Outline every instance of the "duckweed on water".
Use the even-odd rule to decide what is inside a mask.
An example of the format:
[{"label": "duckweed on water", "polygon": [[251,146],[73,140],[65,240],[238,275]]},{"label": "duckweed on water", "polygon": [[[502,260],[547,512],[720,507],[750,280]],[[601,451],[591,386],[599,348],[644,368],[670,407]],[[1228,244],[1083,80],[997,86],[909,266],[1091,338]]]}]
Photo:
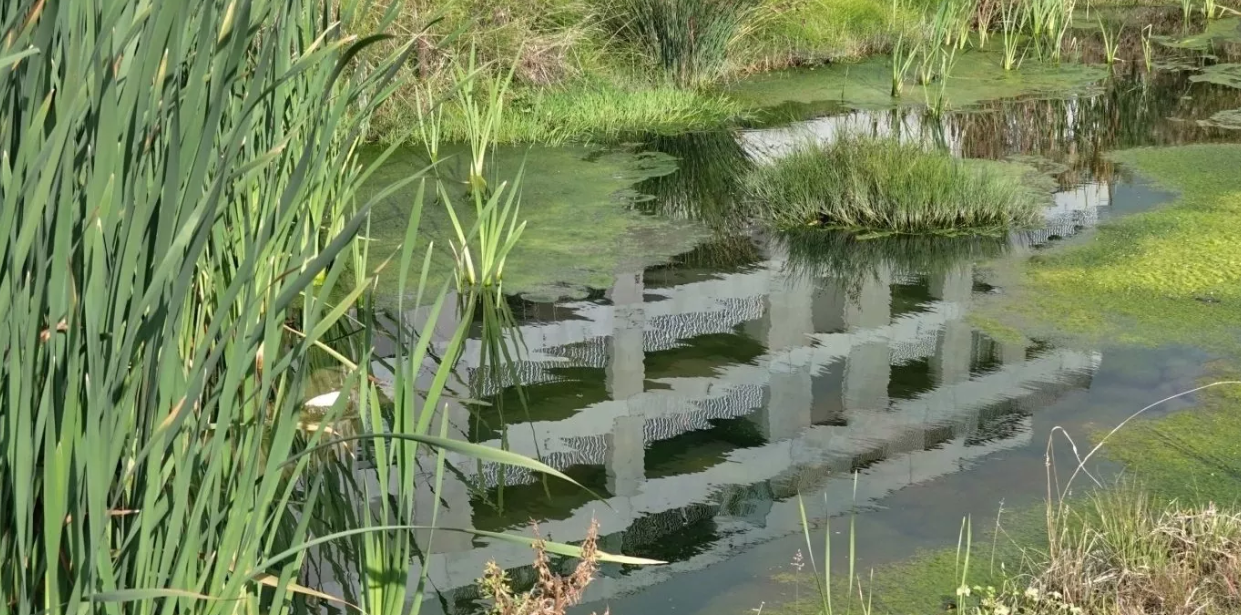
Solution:
[{"label": "duckweed on water", "polygon": [[829,144],[809,143],[773,163],[756,167],[747,179],[747,192],[763,216],[779,227],[794,228],[809,225],[885,234],[950,233],[962,231],[989,232],[1033,222],[1038,212],[1039,201],[1016,174],[997,171],[996,163],[963,161],[919,143],[851,136],[844,136]]}]

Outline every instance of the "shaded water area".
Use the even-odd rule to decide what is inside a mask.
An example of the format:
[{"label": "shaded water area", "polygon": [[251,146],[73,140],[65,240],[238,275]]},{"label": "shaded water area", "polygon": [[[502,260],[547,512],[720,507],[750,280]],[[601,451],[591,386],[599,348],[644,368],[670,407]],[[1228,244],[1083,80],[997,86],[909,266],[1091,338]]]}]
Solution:
[{"label": "shaded water area", "polygon": [[[859,539],[862,566],[900,560],[920,548],[954,543],[963,514],[986,518],[1000,506],[1036,502],[1045,492],[1042,457],[1053,426],[1078,434],[1115,424],[1146,403],[1192,386],[1210,356],[1193,348],[1084,347],[1061,340],[996,339],[970,324],[971,304],[981,295],[1005,292],[984,265],[992,259],[1022,258],[1088,235],[1106,219],[1155,207],[1173,198],[1106,160],[1108,150],[1241,139],[1241,133],[1209,122],[1218,112],[1241,108],[1241,89],[1195,80],[1192,70],[1144,72],[1128,68],[1080,93],[977,102],[936,119],[920,108],[851,110],[762,129],[673,136],[649,136],[609,149],[560,150],[561,170],[589,169],[614,156],[630,174],[602,173],[565,200],[567,213],[583,192],[623,213],[603,247],[589,233],[556,252],[527,257],[556,261],[534,295],[509,299],[521,332],[513,370],[497,373],[480,364],[481,343],[476,332],[457,371],[459,393],[489,406],[452,405],[452,435],[537,456],[591,490],[450,455],[438,520],[442,525],[528,533],[533,520],[545,538],[580,542],[593,518],[600,522],[601,549],[669,561],[658,567],[605,566],[588,593],[587,612],[609,606],[614,613],[738,613],[789,597],[770,577],[785,569],[801,542],[797,495],[802,493],[817,520],[861,507]],[[996,237],[862,239],[829,232],[785,234],[751,230],[737,207],[738,184],[749,165],[766,163],[805,139],[831,140],[846,130],[929,140],[965,157],[1019,161],[1039,170],[1053,189],[1041,226]],[[478,613],[483,606],[474,582],[493,559],[520,584],[533,582],[529,548],[448,534],[437,536],[429,557],[433,604],[446,613]],[[535,217],[540,199],[560,199],[553,182],[524,194]],[[593,220],[593,207],[554,221],[570,229]],[[572,299],[539,300],[565,281]],[[426,326],[425,308],[403,315],[414,326]]]}]

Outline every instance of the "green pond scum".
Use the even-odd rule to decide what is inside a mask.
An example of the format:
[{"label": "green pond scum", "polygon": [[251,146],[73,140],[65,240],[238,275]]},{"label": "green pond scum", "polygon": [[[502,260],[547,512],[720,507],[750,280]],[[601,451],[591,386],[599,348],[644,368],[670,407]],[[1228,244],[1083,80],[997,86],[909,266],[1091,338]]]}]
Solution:
[{"label": "green pond scum", "polygon": [[1221,63],[1202,68],[1199,74],[1191,76],[1190,80],[1196,82],[1207,82],[1230,87],[1241,88],[1241,63]]},{"label": "green pond scum", "polygon": [[[940,86],[936,83],[923,87],[908,79],[899,98],[891,97],[891,66],[888,57],[874,56],[858,62],[833,64],[824,67],[790,70],[761,75],[731,86],[727,91],[733,97],[757,107],[770,107],[790,103],[820,103],[824,101],[836,101],[848,107],[860,109],[885,109],[899,106],[924,105],[929,97],[937,96]],[[1102,66],[1072,63],[1042,63],[1029,59],[1017,70],[1006,72],[1001,69],[1002,55],[994,50],[979,51],[971,49],[960,54],[948,79],[946,94],[949,106],[959,108],[990,100],[1023,96],[1051,96],[1078,93],[1095,85],[1107,76],[1108,70]]]},{"label": "green pond scum", "polygon": [[[675,171],[675,161],[664,155],[605,152],[582,146],[537,147],[524,148],[497,148],[493,164],[499,178],[515,177],[519,169],[524,169],[519,219],[527,222],[526,231],[506,262],[503,281],[505,292],[546,300],[583,296],[588,288],[609,287],[617,271],[639,269],[687,251],[705,236],[705,231],[689,223],[668,220],[636,212],[629,202],[640,197],[631,186],[645,179]],[[418,182],[386,198],[373,212],[370,229],[372,261],[377,263],[396,250],[405,236],[405,221],[418,189]],[[428,180],[428,200],[423,210],[421,242],[434,242],[431,284],[440,284],[452,276],[451,252],[448,242],[455,236],[443,204],[431,198]],[[370,185],[384,186],[424,167],[425,162],[415,149],[401,150],[378,172]],[[395,304],[398,285],[395,273],[380,276],[378,298],[381,304]],[[467,229],[473,222],[472,205],[462,198],[457,213]],[[451,158],[441,165],[442,172],[454,177],[457,161]]]},{"label": "green pond scum", "polygon": [[1017,328],[1043,325],[1078,336],[1142,344],[1190,343],[1211,350],[1237,352],[1241,347],[1241,241],[1241,177],[1237,165],[1241,157],[1241,144],[1214,144],[1128,150],[1114,153],[1110,158],[1179,195],[1169,205],[1104,224],[1088,242],[1080,242],[1012,266],[1004,275],[1005,297],[987,302],[981,315]]}]

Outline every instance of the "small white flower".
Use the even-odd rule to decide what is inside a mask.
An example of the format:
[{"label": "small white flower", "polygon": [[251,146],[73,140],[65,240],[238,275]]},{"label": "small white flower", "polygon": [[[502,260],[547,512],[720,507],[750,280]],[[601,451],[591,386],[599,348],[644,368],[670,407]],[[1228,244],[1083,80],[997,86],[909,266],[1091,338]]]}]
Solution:
[{"label": "small white flower", "polygon": [[1036,602],[1040,600],[1040,595],[1038,589],[1035,587],[1028,587],[1024,592],[1024,596]]},{"label": "small white flower", "polygon": [[956,591],[957,596],[971,596],[971,590],[968,585],[962,584]]},{"label": "small white flower", "polygon": [[1009,607],[1001,604],[996,606],[994,610],[995,615],[1010,615],[1010,611]]}]

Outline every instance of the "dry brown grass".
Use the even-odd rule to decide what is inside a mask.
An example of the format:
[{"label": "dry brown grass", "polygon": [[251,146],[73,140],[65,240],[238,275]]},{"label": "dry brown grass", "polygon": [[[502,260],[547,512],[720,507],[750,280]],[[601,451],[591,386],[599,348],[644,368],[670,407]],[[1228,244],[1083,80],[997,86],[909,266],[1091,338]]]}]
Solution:
[{"label": "dry brown grass", "polygon": [[1006,597],[985,601],[981,612],[999,615],[1022,613],[1113,613],[1119,615],[1219,615],[1241,613],[1241,512],[1223,509],[1215,504],[1188,506],[1173,502],[1161,507],[1138,489],[1128,486],[1099,492],[1079,511],[1064,505],[1049,511],[1050,546],[1045,562],[1034,567],[1037,571],[1020,589],[1009,588]]},{"label": "dry brown grass", "polygon": [[495,615],[564,615],[569,608],[580,603],[584,593],[598,569],[599,556],[597,547],[598,521],[593,519],[586,538],[581,546],[582,552],[581,558],[571,575],[561,576],[552,571],[549,558],[542,539],[534,543],[535,558],[533,565],[537,575],[537,580],[533,588],[523,593],[514,591],[506,572],[493,561],[487,564],[479,584],[493,602],[491,613]]}]

